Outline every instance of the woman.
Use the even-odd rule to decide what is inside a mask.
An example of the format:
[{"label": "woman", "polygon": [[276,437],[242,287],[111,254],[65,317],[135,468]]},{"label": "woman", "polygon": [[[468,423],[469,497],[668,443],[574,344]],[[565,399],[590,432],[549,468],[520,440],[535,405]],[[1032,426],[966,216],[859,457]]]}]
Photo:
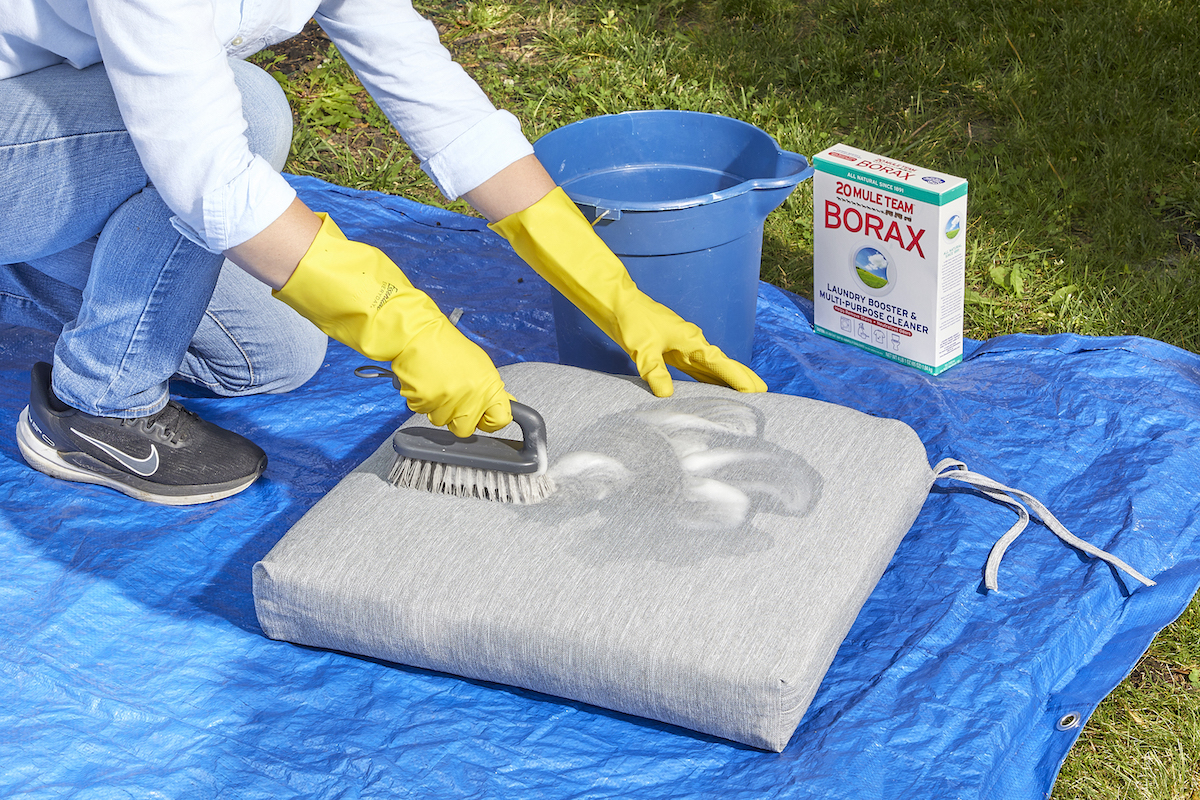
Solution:
[{"label": "woman", "polygon": [[[344,238],[334,221],[307,208],[281,176],[286,109],[271,78],[239,59],[296,34],[312,16],[323,27],[448,199],[464,197],[521,256],[629,353],[656,396],[672,392],[668,363],[700,379],[747,391],[766,390],[759,377],[706,342],[700,330],[638,291],[624,269],[538,162],[515,117],[496,108],[439,44],[435,29],[406,3],[388,0],[192,0],[13,0],[0,27],[0,195],[9,214],[0,220],[0,310],[9,322],[62,326],[52,365],[34,367],[30,402],[16,429],[22,453],[32,466],[58,478],[106,485],[144,500],[181,504],[217,499],[248,487],[266,466],[263,451],[238,435],[201,420],[169,399],[167,381],[175,373],[226,395],[287,390],[305,381],[319,365],[324,343],[289,308],[371,359],[391,362],[410,407],[460,436],[499,429],[510,422],[509,397],[488,355],[461,334],[380,250]],[[247,288],[247,275],[268,286],[281,304]]]}]

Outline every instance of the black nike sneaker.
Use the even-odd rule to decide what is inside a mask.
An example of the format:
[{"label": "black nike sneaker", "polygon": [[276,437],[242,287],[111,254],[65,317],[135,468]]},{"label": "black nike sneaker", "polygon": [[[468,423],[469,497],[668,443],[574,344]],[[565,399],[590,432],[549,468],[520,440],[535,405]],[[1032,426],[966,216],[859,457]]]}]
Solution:
[{"label": "black nike sneaker", "polygon": [[31,370],[31,396],[29,405],[21,412],[17,428],[17,441],[23,457],[34,469],[59,479],[107,486],[137,499],[171,505],[189,505],[217,500],[241,491],[254,482],[267,466],[266,453],[248,439],[205,421],[172,400],[161,411],[146,417],[123,419],[90,415],[63,404],[51,389],[51,365],[40,361]]}]

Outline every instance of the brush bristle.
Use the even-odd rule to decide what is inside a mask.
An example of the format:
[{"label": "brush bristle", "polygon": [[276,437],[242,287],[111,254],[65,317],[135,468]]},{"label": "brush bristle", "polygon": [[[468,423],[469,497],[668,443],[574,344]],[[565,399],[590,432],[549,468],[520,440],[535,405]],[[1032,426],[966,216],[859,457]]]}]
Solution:
[{"label": "brush bristle", "polygon": [[424,460],[397,457],[387,478],[395,486],[440,494],[518,504],[531,504],[539,502],[550,496],[556,488],[549,476],[544,474],[517,474],[450,465]]}]

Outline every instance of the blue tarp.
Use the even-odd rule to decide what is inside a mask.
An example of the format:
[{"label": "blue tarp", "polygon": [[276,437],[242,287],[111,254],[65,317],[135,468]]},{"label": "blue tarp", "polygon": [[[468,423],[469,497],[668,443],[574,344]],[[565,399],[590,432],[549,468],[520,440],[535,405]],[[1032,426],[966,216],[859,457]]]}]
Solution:
[{"label": "blue tarp", "polygon": [[[388,383],[354,378],[362,358],[337,344],[311,383],[288,395],[227,400],[177,386],[194,411],[256,439],[271,457],[265,477],[241,496],[182,510],[142,504],[106,489],[55,482],[25,467],[11,436],[0,437],[0,608],[0,731],[0,795],[33,797],[468,798],[1037,798],[1045,795],[1079,730],[1055,727],[1068,712],[1085,716],[1128,672],[1156,632],[1180,614],[1200,584],[1200,447],[1200,358],[1146,338],[1017,335],[969,345],[965,363],[936,378],[813,334],[810,303],[764,283],[760,290],[753,365],[775,391],[813,397],[904,420],[919,432],[933,462],[947,456],[1043,500],[1074,533],[1114,553],[1159,582],[1149,589],[1072,550],[1035,522],[1010,549],[1000,569],[1000,592],[982,589],[982,570],[990,545],[1015,519],[1010,509],[967,490],[937,487],[864,608],[788,748],[778,755],[536,693],[267,640],[256,623],[251,593],[251,567],[312,505],[395,428],[407,413]],[[463,307],[462,328],[500,362],[556,359],[548,289],[479,221],[391,197],[294,178],[303,200],[337,219],[348,235],[382,246],[445,309]],[[27,397],[27,367],[50,353],[53,337],[17,328],[0,329],[0,425],[11,432]]]}]

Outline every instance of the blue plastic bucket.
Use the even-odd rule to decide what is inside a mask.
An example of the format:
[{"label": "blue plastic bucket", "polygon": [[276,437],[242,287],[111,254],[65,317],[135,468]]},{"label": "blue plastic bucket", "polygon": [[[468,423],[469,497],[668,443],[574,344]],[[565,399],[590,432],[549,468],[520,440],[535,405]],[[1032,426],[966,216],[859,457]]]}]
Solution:
[{"label": "blue plastic bucket", "polygon": [[[708,340],[745,364],[751,359],[764,220],[813,170],[804,156],[781,150],[770,135],[750,124],[724,116],[694,112],[661,110],[631,112],[585,119],[550,132],[534,143],[538,158],[624,264],[641,290],[702,328]],[[630,358],[565,298],[554,292],[553,308],[561,363],[617,374],[637,374]]]}]

